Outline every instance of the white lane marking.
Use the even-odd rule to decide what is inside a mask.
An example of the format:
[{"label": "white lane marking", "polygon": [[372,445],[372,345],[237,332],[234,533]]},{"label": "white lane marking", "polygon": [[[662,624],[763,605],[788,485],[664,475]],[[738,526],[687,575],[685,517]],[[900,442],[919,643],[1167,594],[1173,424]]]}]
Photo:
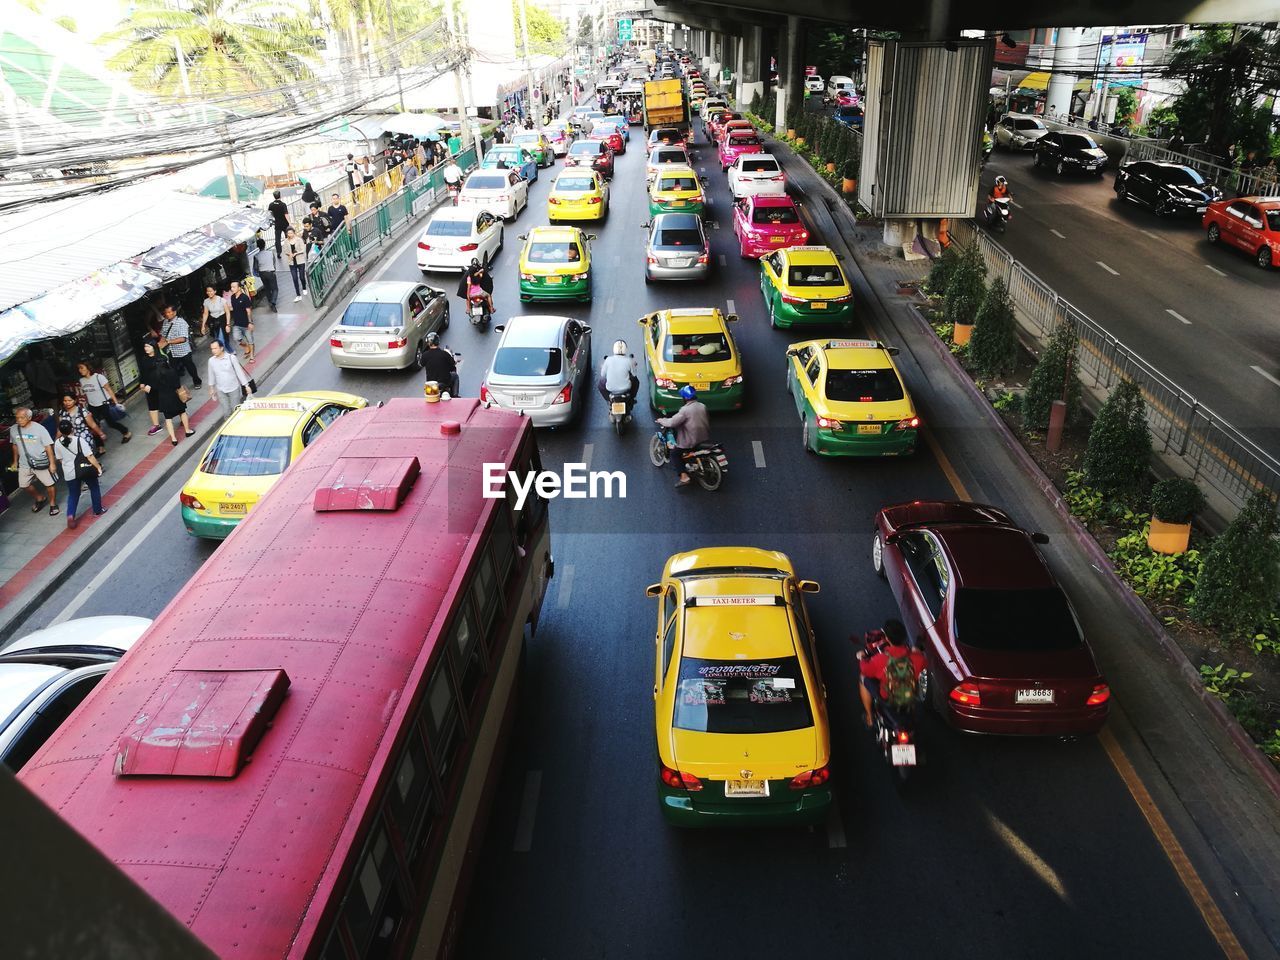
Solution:
[{"label": "white lane marking", "polygon": [[1280,379],[1279,379],[1260,367],[1255,365],[1250,368],[1276,386],[1280,388]]},{"label": "white lane marking", "polygon": [[1120,274],[1104,262],[1102,261],[1095,261],[1098,265],[1111,274],[1117,276]]},{"label": "white lane marking", "polygon": [[1166,312],[1185,325],[1191,325],[1191,321],[1186,318],[1173,309],[1166,309]]},{"label": "white lane marking", "polygon": [[585,443],[584,445],[582,457],[582,463],[588,470],[590,467],[593,454],[593,443]]},{"label": "white lane marking", "polygon": [[612,296],[606,300],[605,307],[605,312],[611,315],[614,310],[615,304],[615,300]]},{"label": "white lane marking", "polygon": [[736,313],[736,308],[734,299],[727,299],[726,303],[727,305],[727,313],[730,314]]},{"label": "white lane marking", "polygon": [[1065,235],[1060,232],[1056,229],[1051,228],[1050,232],[1060,239],[1066,239]]},{"label": "white lane marking", "polygon": [[527,775],[523,792],[513,848],[514,852],[528,853],[531,848],[532,836],[541,782],[541,770],[531,770]]},{"label": "white lane marking", "polygon": [[845,848],[847,844],[846,836],[838,802],[833,801],[830,805],[826,823],[826,828],[829,848]]},{"label": "white lane marking", "polygon": [[727,265],[726,257],[723,253],[718,256],[718,262],[721,267],[723,267]]},{"label": "white lane marking", "polygon": [[1157,235],[1149,231],[1144,229],[1140,229],[1139,232],[1152,239],[1157,240],[1162,239]]},{"label": "white lane marking", "polygon": [[567,609],[569,605],[573,583],[574,573],[574,566],[571,564],[566,564],[563,570],[563,574],[560,578],[560,585],[557,597],[557,605],[558,609]]},{"label": "white lane marking", "polygon": [[156,513],[126,545],[123,549],[102,566],[94,577],[51,622],[51,626],[61,623],[73,617],[90,598],[100,590],[138,547],[148,540],[160,523],[171,516],[171,510],[168,506]]},{"label": "white lane marking", "polygon": [[758,468],[766,468],[766,463],[762,443],[761,441],[755,440],[752,444],[755,466]]},{"label": "white lane marking", "polygon": [[1227,277],[1227,274],[1219,269],[1213,266],[1208,264],[1204,264],[1205,267],[1215,273],[1222,277]]},{"label": "white lane marking", "polygon": [[1061,880],[1051,866],[1034,852],[1010,827],[989,811],[985,811],[987,819],[993,829],[1010,849],[1063,901],[1070,903],[1070,899]]}]

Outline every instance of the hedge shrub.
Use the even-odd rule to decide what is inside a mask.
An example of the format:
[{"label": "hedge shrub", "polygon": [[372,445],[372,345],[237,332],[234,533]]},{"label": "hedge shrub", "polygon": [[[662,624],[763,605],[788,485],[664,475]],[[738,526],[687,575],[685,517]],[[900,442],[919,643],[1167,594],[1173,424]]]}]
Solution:
[{"label": "hedge shrub", "polygon": [[1192,595],[1193,613],[1198,620],[1221,629],[1231,637],[1249,637],[1275,613],[1280,592],[1280,544],[1277,540],[1277,506],[1273,495],[1264,490],[1258,490],[1224,532],[1213,542],[1204,559],[1204,565]]},{"label": "hedge shrub", "polygon": [[1161,480],[1153,486],[1150,496],[1152,514],[1154,518],[1166,523],[1182,524],[1191,522],[1194,518],[1206,505],[1204,494],[1196,483],[1189,479],[1175,476]]},{"label": "hedge shrub", "polygon": [[944,302],[944,319],[950,323],[972,324],[986,293],[985,278],[987,269],[976,244],[970,244],[962,249],[958,262],[948,279]]},{"label": "hedge shrub", "polygon": [[1131,379],[1122,378],[1105,401],[1091,427],[1082,467],[1089,482],[1107,495],[1127,500],[1139,492],[1148,474],[1152,450],[1150,433],[1147,425],[1145,401],[1139,385]]},{"label": "hedge shrub", "polygon": [[1028,429],[1047,429],[1052,401],[1066,399],[1068,423],[1077,420],[1080,411],[1082,388],[1076,371],[1075,356],[1078,345],[1078,336],[1073,323],[1063,322],[1054,330],[1031,375],[1022,403],[1023,416]]},{"label": "hedge shrub", "polygon": [[1004,280],[997,278],[989,287],[976,316],[969,356],[979,374],[984,377],[992,377],[1012,370],[1016,362],[1018,345],[1016,333],[1016,319]]}]

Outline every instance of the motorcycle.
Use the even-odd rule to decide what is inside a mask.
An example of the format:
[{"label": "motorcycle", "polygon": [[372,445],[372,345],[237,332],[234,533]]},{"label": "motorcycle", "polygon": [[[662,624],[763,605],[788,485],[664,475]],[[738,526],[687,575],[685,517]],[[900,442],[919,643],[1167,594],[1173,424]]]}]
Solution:
[{"label": "motorcycle", "polygon": [[621,393],[610,393],[609,397],[610,413],[610,420],[618,436],[622,435],[626,426],[632,419],[630,395],[628,391]]},{"label": "motorcycle", "polygon": [[[719,488],[728,469],[728,462],[722,446],[714,442],[707,442],[693,450],[684,452],[684,471],[705,490],[713,492]],[[662,467],[669,463],[675,444],[674,434],[660,426],[650,441],[650,457],[654,466]]]},{"label": "motorcycle", "polygon": [[471,297],[468,302],[468,314],[472,325],[483,331],[487,328],[492,318],[488,305],[487,299],[482,297]]},{"label": "motorcycle", "polygon": [[1011,199],[1007,197],[1000,197],[991,201],[984,210],[984,221],[989,229],[1002,234],[1006,231],[1008,223],[1012,216],[1011,205]]},{"label": "motorcycle", "polygon": [[451,205],[456,207],[458,205],[461,183],[446,183],[446,187],[451,199]]},{"label": "motorcycle", "polygon": [[[892,770],[899,786],[909,780],[919,763],[916,711],[914,697],[912,704],[905,708],[896,707],[880,698],[874,698],[872,711],[873,721],[872,734],[886,764]],[[871,651],[864,646],[856,656],[859,661],[863,660]]]}]

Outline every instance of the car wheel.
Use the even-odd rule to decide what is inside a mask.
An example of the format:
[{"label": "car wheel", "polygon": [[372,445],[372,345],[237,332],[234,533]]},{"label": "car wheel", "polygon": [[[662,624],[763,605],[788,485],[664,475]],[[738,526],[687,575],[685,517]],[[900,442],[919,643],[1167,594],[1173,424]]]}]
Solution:
[{"label": "car wheel", "polygon": [[811,454],[816,452],[812,445],[810,421],[806,415],[802,420],[802,442],[805,452]]},{"label": "car wheel", "polygon": [[1062,160],[1059,160],[1055,167],[1055,173],[1060,176],[1063,175],[1065,168]]},{"label": "car wheel", "polygon": [[497,252],[503,251],[505,244],[505,230],[500,227],[499,243],[497,248]]},{"label": "car wheel", "polygon": [[884,546],[880,532],[878,530],[873,536],[871,555],[873,569],[877,575],[883,579],[887,578],[883,560],[883,554]]},{"label": "car wheel", "polygon": [[917,701],[922,705],[929,703],[930,691],[930,682],[929,671],[926,666],[921,672],[917,681]]},{"label": "car wheel", "polygon": [[1126,185],[1122,182],[1117,183],[1115,189],[1119,200],[1124,201],[1128,199],[1128,191]]},{"label": "car wheel", "polygon": [[1256,257],[1256,262],[1258,267],[1265,270],[1271,268],[1273,262],[1270,248],[1265,245],[1259,248]]},{"label": "car wheel", "polygon": [[770,325],[772,329],[780,329],[777,319],[774,299],[767,297]]},{"label": "car wheel", "polygon": [[440,327],[441,331],[448,329],[450,321],[450,312],[448,303],[446,302],[445,307],[442,313]]},{"label": "car wheel", "polygon": [[1220,227],[1215,223],[1208,226],[1207,231],[1207,240],[1209,244],[1217,244],[1220,239]]},{"label": "car wheel", "polygon": [[426,347],[425,346],[425,342],[420,340],[415,350],[414,365],[416,369],[422,369],[424,361]]}]

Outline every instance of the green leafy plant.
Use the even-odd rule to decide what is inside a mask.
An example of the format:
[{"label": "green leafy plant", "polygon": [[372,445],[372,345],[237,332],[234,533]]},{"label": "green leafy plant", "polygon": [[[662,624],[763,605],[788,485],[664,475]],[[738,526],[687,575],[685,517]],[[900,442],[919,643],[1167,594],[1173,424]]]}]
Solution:
[{"label": "green leafy plant", "polygon": [[1170,477],[1158,481],[1152,488],[1150,496],[1152,515],[1161,522],[1178,524],[1189,523],[1206,505],[1205,497],[1197,484],[1192,480],[1181,477]]},{"label": "green leafy plant", "polygon": [[1068,471],[1065,478],[1066,488],[1063,492],[1063,500],[1071,513],[1087,525],[1101,522],[1111,515],[1104,493],[1090,486],[1083,471]]},{"label": "green leafy plant", "polygon": [[999,411],[1008,411],[1016,408],[1018,404],[1018,396],[1009,391],[1002,391],[992,402],[993,407]]},{"label": "green leafy plant", "polygon": [[1143,524],[1140,528],[1117,540],[1110,556],[1117,571],[1139,596],[1156,601],[1169,601],[1182,599],[1193,589],[1203,566],[1200,551],[1192,549],[1180,554],[1163,554],[1152,550],[1147,544],[1148,524]]},{"label": "green leafy plant", "polygon": [[1054,400],[1065,399],[1067,408],[1067,422],[1073,422],[1079,417],[1082,389],[1076,370],[1075,356],[1078,345],[1078,335],[1073,323],[1066,321],[1055,328],[1030,377],[1022,406],[1024,418],[1029,428],[1047,429],[1051,405]]},{"label": "green leafy plant", "polygon": [[763,94],[761,89],[757,89],[753,95],[749,104],[748,109],[751,114],[759,115],[763,107]]},{"label": "green leafy plant", "polygon": [[925,289],[932,295],[944,295],[951,275],[959,262],[960,252],[958,245],[953,243],[944,249],[939,257],[933,259],[925,284]]},{"label": "green leafy plant", "polygon": [[1148,472],[1151,455],[1151,441],[1146,419],[1146,405],[1140,388],[1135,381],[1123,377],[1112,391],[1101,408],[1090,430],[1083,466],[1090,483],[1108,495],[1127,498],[1137,493]]},{"label": "green leafy plant", "polygon": [[1237,695],[1243,682],[1251,678],[1253,674],[1247,671],[1242,672],[1232,667],[1226,667],[1223,662],[1215,666],[1203,665],[1199,666],[1199,674],[1206,688],[1221,700],[1229,703],[1233,696]]},{"label": "green leafy plant", "polygon": [[1259,741],[1259,747],[1267,757],[1276,763],[1280,763],[1280,725],[1277,725],[1271,735]]},{"label": "green leafy plant", "polygon": [[943,321],[930,323],[931,328],[939,338],[946,342],[950,342],[952,338],[954,330],[953,324]]},{"label": "green leafy plant", "polygon": [[957,263],[949,276],[944,299],[944,318],[951,323],[972,323],[986,293],[985,277],[987,269],[976,244],[969,244],[961,250]]},{"label": "green leafy plant", "polygon": [[1276,611],[1276,599],[1280,592],[1280,541],[1276,540],[1277,528],[1276,502],[1267,491],[1257,491],[1224,532],[1213,543],[1206,554],[1204,569],[1193,594],[1195,616],[1203,623],[1220,627],[1230,638],[1255,634],[1260,625],[1271,621]]},{"label": "green leafy plant", "polygon": [[998,277],[989,287],[975,318],[975,326],[972,337],[970,354],[975,367],[982,376],[994,376],[1011,370],[1016,362],[1017,352],[1016,319],[1004,280]]}]

